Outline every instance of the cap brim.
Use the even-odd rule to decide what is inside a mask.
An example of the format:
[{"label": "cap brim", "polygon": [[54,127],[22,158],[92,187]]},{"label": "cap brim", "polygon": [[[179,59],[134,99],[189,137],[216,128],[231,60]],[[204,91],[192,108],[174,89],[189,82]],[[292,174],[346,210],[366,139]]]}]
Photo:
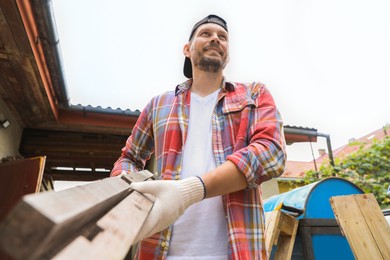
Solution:
[{"label": "cap brim", "polygon": [[190,59],[186,57],[185,59],[183,71],[185,76],[188,78],[192,78],[192,66],[191,61]]}]

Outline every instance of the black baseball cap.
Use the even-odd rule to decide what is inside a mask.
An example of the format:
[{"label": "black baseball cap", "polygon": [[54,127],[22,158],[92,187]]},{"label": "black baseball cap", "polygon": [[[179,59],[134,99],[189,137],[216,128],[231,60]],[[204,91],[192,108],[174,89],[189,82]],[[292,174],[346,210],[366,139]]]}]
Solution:
[{"label": "black baseball cap", "polygon": [[[189,39],[189,41],[191,40],[197,28],[204,24],[209,23],[213,23],[221,26],[227,33],[228,31],[227,24],[225,20],[222,18],[216,15],[210,14],[195,24],[191,32]],[[185,57],[184,67],[183,69],[184,75],[188,78],[192,78],[192,66],[191,61],[189,58]]]}]

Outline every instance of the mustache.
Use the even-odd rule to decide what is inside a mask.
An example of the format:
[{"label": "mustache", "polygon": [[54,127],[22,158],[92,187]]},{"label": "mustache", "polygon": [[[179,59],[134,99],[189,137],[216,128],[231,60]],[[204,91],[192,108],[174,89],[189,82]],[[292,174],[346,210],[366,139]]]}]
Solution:
[{"label": "mustache", "polygon": [[203,48],[203,51],[206,51],[211,49],[216,50],[218,51],[220,55],[223,55],[224,52],[223,51],[220,47],[218,43],[215,43],[213,42],[209,44]]}]

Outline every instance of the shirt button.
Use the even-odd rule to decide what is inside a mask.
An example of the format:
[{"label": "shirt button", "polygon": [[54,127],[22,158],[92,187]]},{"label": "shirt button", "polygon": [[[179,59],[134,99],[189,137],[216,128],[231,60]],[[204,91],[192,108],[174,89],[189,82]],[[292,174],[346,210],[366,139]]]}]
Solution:
[{"label": "shirt button", "polygon": [[175,178],[177,180],[179,180],[180,176],[178,175],[176,175]]},{"label": "shirt button", "polygon": [[165,242],[161,242],[161,247],[165,248],[166,247],[166,243]]}]

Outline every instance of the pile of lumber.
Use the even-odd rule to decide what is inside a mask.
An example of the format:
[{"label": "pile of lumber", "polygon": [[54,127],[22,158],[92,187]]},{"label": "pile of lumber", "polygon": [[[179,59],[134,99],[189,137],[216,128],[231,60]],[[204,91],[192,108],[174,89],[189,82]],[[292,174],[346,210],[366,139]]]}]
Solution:
[{"label": "pile of lumber", "polygon": [[130,183],[136,181],[145,181],[153,179],[153,175],[147,171],[140,171],[117,177],[108,178],[57,192],[53,191],[27,195],[22,198],[0,224],[0,247],[13,258],[18,259],[77,259],[81,257],[85,259],[123,259],[127,254],[134,241],[135,237],[142,226],[153,204],[153,199],[145,196],[129,188]]}]

